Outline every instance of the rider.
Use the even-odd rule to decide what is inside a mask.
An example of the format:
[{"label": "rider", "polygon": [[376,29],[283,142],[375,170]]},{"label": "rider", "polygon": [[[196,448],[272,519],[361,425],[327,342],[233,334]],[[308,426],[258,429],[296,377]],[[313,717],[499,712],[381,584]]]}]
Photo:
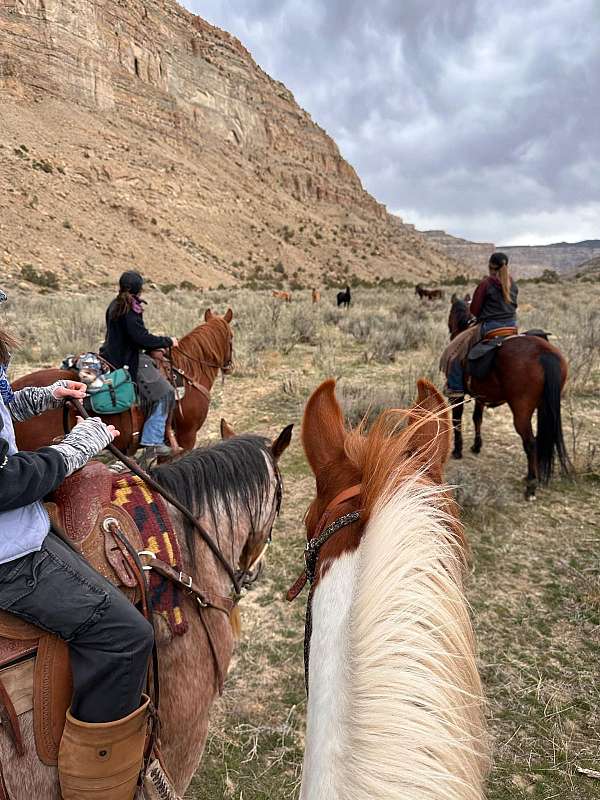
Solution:
[{"label": "rider", "polygon": [[[79,469],[118,435],[118,430],[96,418],[79,420],[71,432],[59,443],[31,452],[17,452],[13,423],[61,406],[66,398],[84,399],[86,388],[82,383],[62,379],[47,387],[26,388],[13,392],[6,374],[14,339],[0,328],[0,608],[59,636],[68,643],[74,688],[59,751],[59,775],[63,800],[132,800],[143,759],[149,700],[142,695],[153,641],[153,627],[116,587],[108,582],[54,532],[42,500],[68,476]],[[0,304],[7,296],[0,291]]]},{"label": "rider", "polygon": [[[470,304],[470,313],[475,320],[481,324],[480,333],[481,338],[491,331],[503,328],[512,327],[516,328],[517,322],[516,316],[518,287],[510,275],[508,267],[508,256],[500,252],[496,252],[491,255],[489,262],[489,275],[478,285]],[[454,358],[449,368],[447,384],[447,394],[451,397],[461,397],[465,394],[463,368],[460,358]]]},{"label": "rider", "polygon": [[[141,295],[144,281],[140,273],[136,271],[126,271],[121,276],[119,282],[119,293],[109,306],[106,313],[106,339],[100,350],[100,354],[112,366],[116,368],[127,366],[134,381],[138,380],[138,369],[141,350],[155,350],[163,348],[175,347],[179,344],[177,338],[150,334],[144,325]],[[164,381],[165,387],[160,399],[153,398],[152,409],[144,424],[140,444],[143,448],[151,448],[151,453],[147,451],[146,456],[170,455],[171,449],[164,444],[167,419],[173,398],[171,387]],[[154,385],[158,385],[157,377],[152,377]]]}]

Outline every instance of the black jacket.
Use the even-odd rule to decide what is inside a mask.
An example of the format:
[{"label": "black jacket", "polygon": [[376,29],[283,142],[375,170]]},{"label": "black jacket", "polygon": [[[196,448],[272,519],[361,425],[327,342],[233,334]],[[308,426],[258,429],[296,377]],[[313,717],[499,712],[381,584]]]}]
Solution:
[{"label": "black jacket", "polygon": [[494,276],[489,276],[480,283],[475,292],[470,307],[471,314],[477,318],[478,322],[483,322],[491,320],[502,323],[510,323],[516,320],[518,288],[517,284],[511,279],[510,292],[511,302],[507,303],[504,299],[501,284],[498,278]]},{"label": "black jacket", "polygon": [[106,324],[107,332],[105,341],[100,350],[100,355],[113,366],[117,368],[127,366],[133,379],[136,380],[140,350],[149,350],[170,347],[172,343],[172,338],[165,336],[155,336],[148,332],[143,322],[143,314],[130,308],[125,314],[115,319],[110,317],[116,301],[114,299],[106,311]]},{"label": "black jacket", "polygon": [[67,465],[61,453],[50,447],[45,447],[33,452],[19,452],[13,455],[8,455],[9,444],[2,436],[3,422],[0,415],[0,512],[23,507],[42,499],[56,489],[66,477]]}]

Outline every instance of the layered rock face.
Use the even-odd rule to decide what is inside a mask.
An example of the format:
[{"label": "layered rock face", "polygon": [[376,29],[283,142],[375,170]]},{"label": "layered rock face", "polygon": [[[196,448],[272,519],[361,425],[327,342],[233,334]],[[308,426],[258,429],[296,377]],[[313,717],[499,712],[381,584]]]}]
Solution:
[{"label": "layered rock face", "polygon": [[588,240],[576,243],[559,243],[541,246],[503,246],[498,248],[509,255],[511,265],[517,275],[529,277],[539,275],[546,269],[553,270],[562,276],[577,272],[578,267],[584,262],[596,256],[600,256],[600,240]]},{"label": "layered rock face", "polygon": [[496,250],[506,253],[509,257],[511,270],[516,277],[533,277],[541,275],[547,269],[566,276],[576,273],[582,263],[600,255],[600,240],[588,240],[576,243],[559,243],[547,245],[515,246],[473,242],[448,234],[441,230],[429,230],[423,232],[429,243],[464,265],[464,274],[485,272],[490,255]]},{"label": "layered rock face", "polygon": [[449,234],[442,230],[428,230],[423,232],[429,243],[444,252],[463,265],[465,275],[476,274],[486,270],[489,258],[496,248],[493,243],[484,243],[472,242]]},{"label": "layered rock face", "polygon": [[290,283],[317,283],[324,278],[345,283],[349,276],[436,280],[461,270],[451,257],[431,247],[424,236],[391,215],[364,190],[354,170],[341,156],[335,144],[295,102],[289,90],[262,72],[238,40],[189,13],[171,0],[0,0],[0,253],[7,269],[17,276],[25,263],[84,283],[110,281],[124,268],[135,264],[158,281],[178,283],[185,279],[201,286],[271,278]]}]

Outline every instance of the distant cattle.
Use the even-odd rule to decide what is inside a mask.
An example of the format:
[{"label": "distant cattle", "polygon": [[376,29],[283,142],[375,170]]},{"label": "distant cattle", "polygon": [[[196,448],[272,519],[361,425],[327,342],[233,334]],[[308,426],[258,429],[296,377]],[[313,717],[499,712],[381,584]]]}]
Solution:
[{"label": "distant cattle", "polygon": [[292,293],[288,291],[284,291],[272,290],[272,296],[277,299],[281,300],[281,301],[290,303],[292,298]]},{"label": "distant cattle", "polygon": [[321,296],[320,291],[316,289],[312,288],[312,303],[315,304],[320,302]]},{"label": "distant cattle", "polygon": [[349,307],[351,303],[351,296],[350,287],[347,285],[345,291],[338,292],[337,297],[337,306]]}]

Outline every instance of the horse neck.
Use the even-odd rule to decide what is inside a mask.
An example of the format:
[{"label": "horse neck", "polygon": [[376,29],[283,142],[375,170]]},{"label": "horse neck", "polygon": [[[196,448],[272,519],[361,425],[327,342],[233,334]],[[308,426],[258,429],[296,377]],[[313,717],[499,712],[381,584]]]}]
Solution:
[{"label": "horse neck", "polygon": [[481,800],[487,766],[487,745],[484,729],[481,688],[475,662],[473,637],[467,604],[462,592],[462,561],[453,536],[430,491],[419,491],[410,483],[370,518],[358,549],[341,553],[313,589],[306,744],[301,800],[368,800],[408,795],[419,786],[430,800]]},{"label": "horse neck", "polygon": [[182,338],[180,343],[183,351],[190,354],[191,358],[186,357],[175,348],[174,355],[176,366],[184,364],[193,377],[206,385],[210,389],[214,383],[219,372],[220,364],[224,361],[225,353],[214,353],[206,350],[205,340],[206,336],[204,332],[208,326],[208,323],[202,323]]}]

